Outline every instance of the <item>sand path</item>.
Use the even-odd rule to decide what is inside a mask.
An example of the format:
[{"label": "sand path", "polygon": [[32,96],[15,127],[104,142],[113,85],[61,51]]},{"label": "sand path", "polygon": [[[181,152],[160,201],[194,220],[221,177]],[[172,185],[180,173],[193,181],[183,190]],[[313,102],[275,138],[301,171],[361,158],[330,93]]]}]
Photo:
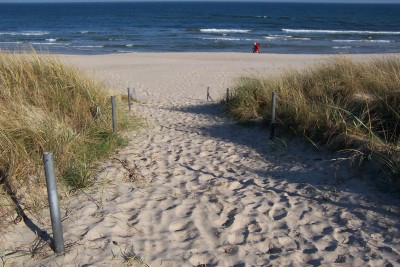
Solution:
[{"label": "sand path", "polygon": [[[218,103],[206,100],[206,88],[210,86],[213,99],[218,100],[227,87],[232,85],[232,79],[240,70],[215,62],[214,67],[198,58],[196,64],[179,57],[174,58],[179,64],[170,65],[160,55],[158,68],[151,64],[137,72],[120,61],[112,67],[96,67],[97,58],[89,63],[99,76],[108,75],[114,83],[126,88],[120,81],[131,82],[136,89],[136,97],[144,102],[134,106],[134,111],[145,118],[148,126],[137,133],[131,134],[132,142],[101,166],[98,176],[99,185],[65,201],[62,206],[64,234],[67,246],[65,255],[53,256],[23,262],[26,266],[42,264],[46,266],[122,266],[143,261],[152,266],[329,266],[400,266],[400,231],[399,211],[393,196],[379,192],[362,180],[368,175],[353,172],[339,159],[341,155],[318,150],[307,144],[286,138],[269,141],[267,130],[257,127],[243,127],[225,117]],[[271,71],[279,67],[257,61],[256,72]],[[7,236],[18,230],[26,233],[24,240],[15,241],[21,247],[28,241],[29,232],[19,225]],[[160,76],[152,78],[148,70],[153,68]],[[245,67],[249,71],[253,66],[250,61]],[[40,226],[51,232],[48,224]]]}]

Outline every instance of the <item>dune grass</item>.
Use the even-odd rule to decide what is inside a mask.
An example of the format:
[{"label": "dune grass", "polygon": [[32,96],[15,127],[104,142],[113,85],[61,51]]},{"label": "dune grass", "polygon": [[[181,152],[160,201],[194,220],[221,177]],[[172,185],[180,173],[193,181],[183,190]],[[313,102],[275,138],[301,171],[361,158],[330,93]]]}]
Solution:
[{"label": "dune grass", "polygon": [[[18,54],[4,53],[0,52],[0,205],[0,217],[3,221],[6,215],[14,217],[16,202],[25,210],[32,210],[41,208],[46,204],[47,198],[42,160],[42,152],[53,152],[57,176],[63,183],[58,186],[65,190],[85,187],[91,184],[91,173],[95,162],[109,154],[118,147],[124,145],[127,141],[112,132],[110,95],[105,91],[103,86],[86,77],[80,73],[78,69],[63,64],[58,60],[47,55],[41,55],[34,53]],[[118,129],[122,130],[133,125],[126,113],[120,110],[118,114]],[[117,105],[121,110],[122,105]]]},{"label": "dune grass", "polygon": [[280,76],[267,78],[243,77],[237,80],[236,86],[231,96],[224,104],[234,118],[242,122],[257,118],[264,118],[268,124],[271,116],[271,102],[273,90],[278,94],[276,114],[278,127],[284,128],[296,135],[302,136],[316,145],[326,145],[331,148],[349,153],[349,159],[359,162],[360,167],[366,159],[376,164],[384,171],[386,178],[400,185],[400,59],[395,57],[381,58],[366,62],[356,62],[345,56],[338,56],[310,68],[299,71],[294,70],[288,71]]}]

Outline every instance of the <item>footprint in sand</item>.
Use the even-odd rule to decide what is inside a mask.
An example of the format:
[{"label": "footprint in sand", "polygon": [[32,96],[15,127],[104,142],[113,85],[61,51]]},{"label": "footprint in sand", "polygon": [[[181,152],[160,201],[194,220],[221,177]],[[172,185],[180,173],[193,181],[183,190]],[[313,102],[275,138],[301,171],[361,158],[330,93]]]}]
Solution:
[{"label": "footprint in sand", "polygon": [[176,221],[172,223],[171,223],[169,227],[169,230],[173,232],[185,230],[187,229],[190,223],[187,221]]},{"label": "footprint in sand", "polygon": [[284,207],[275,205],[269,212],[269,216],[274,220],[280,220],[286,217],[288,212],[286,208]]},{"label": "footprint in sand", "polygon": [[245,237],[246,237],[245,233],[240,232],[236,232],[228,235],[227,238],[228,242],[233,245],[240,245],[244,243],[245,241]]},{"label": "footprint in sand", "polygon": [[294,251],[299,248],[295,240],[288,236],[280,236],[282,237],[278,237],[278,241],[285,251]]},{"label": "footprint in sand", "polygon": [[183,242],[196,238],[198,234],[197,231],[192,231],[187,229],[190,227],[190,221],[175,221],[169,225],[169,230],[174,233],[173,234],[174,239],[179,242]]},{"label": "footprint in sand", "polygon": [[203,253],[205,254],[198,254],[192,255],[190,259],[189,258],[189,263],[193,265],[191,266],[209,266],[213,264],[213,260],[212,256],[207,253]]},{"label": "footprint in sand", "polygon": [[243,188],[243,186],[239,181],[235,181],[231,183],[230,182],[229,188],[230,190],[235,191]]}]

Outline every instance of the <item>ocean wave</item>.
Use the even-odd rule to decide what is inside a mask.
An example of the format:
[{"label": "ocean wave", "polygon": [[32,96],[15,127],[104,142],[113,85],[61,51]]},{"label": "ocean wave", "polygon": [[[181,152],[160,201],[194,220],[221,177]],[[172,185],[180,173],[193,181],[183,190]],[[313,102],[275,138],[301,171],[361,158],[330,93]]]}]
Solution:
[{"label": "ocean wave", "polygon": [[131,47],[134,45],[132,44],[125,44],[127,45],[123,44],[106,44],[101,47],[106,48],[122,48]]},{"label": "ocean wave", "polygon": [[14,42],[6,41],[2,42],[4,41],[0,41],[0,45],[5,44],[12,44],[13,45],[17,44],[21,44],[24,42],[18,41]]},{"label": "ocean wave", "polygon": [[75,32],[72,33],[76,34],[100,34],[103,32],[89,31],[79,31]]},{"label": "ocean wave", "polygon": [[311,38],[301,37],[295,37],[287,35],[280,35],[282,36],[277,35],[275,36],[265,36],[262,38],[269,40],[286,40],[284,41],[290,40],[307,41],[313,40]]},{"label": "ocean wave", "polygon": [[349,49],[353,47],[350,46],[335,46],[331,48],[335,49]]},{"label": "ocean wave", "polygon": [[268,16],[264,15],[265,16],[259,15],[232,15],[228,17],[232,18],[236,18],[243,19],[250,18],[248,19],[260,18],[265,19],[263,18],[268,18]]},{"label": "ocean wave", "polygon": [[50,33],[46,31],[27,31],[25,32],[0,32],[0,35],[4,35],[19,36],[38,36],[47,35]]},{"label": "ocean wave", "polygon": [[346,30],[323,30],[311,29],[313,30],[305,29],[282,29],[283,32],[302,33],[317,33],[336,34],[362,34],[381,35],[400,35],[400,31],[366,31]]},{"label": "ocean wave", "polygon": [[59,45],[56,43],[49,43],[37,42],[33,42],[30,44],[35,45],[47,45],[51,46],[52,45]]},{"label": "ocean wave", "polygon": [[79,48],[101,48],[104,46],[100,45],[76,45],[72,47]]},{"label": "ocean wave", "polygon": [[273,35],[269,36],[263,36],[264,39],[273,40],[287,40],[287,39],[292,37],[293,36],[289,36],[281,35],[282,36],[276,35]]},{"label": "ocean wave", "polygon": [[354,40],[348,39],[350,40],[331,40],[334,42],[350,43],[353,42],[362,42],[379,43],[390,43],[394,41],[388,40]]},{"label": "ocean wave", "polygon": [[290,38],[294,40],[307,41],[311,40],[311,38],[307,38],[293,37],[294,38]]},{"label": "ocean wave", "polygon": [[46,38],[48,39],[44,39],[48,42],[54,43],[57,42],[64,42],[71,41],[70,39],[64,38]]},{"label": "ocean wave", "polygon": [[232,38],[218,37],[212,38],[214,37],[199,37],[196,39],[208,40],[223,41],[239,41],[244,39],[236,38]]},{"label": "ocean wave", "polygon": [[99,41],[126,41],[126,39],[125,38],[109,37],[94,37],[96,38],[92,38],[92,40]]},{"label": "ocean wave", "polygon": [[219,29],[211,28],[209,29],[200,29],[200,32],[209,33],[247,33],[251,31],[252,30],[242,29]]}]

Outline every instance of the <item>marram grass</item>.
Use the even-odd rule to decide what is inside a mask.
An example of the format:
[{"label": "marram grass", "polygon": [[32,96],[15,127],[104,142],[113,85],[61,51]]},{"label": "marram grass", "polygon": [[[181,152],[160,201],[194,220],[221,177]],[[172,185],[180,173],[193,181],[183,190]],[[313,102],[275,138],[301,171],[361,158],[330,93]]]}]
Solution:
[{"label": "marram grass", "polygon": [[[74,68],[63,64],[58,60],[47,55],[39,55],[35,53],[22,54],[0,53],[0,190],[0,217],[3,221],[5,215],[15,216],[15,206],[17,201],[26,210],[44,207],[47,198],[42,160],[42,152],[53,152],[57,177],[64,182],[59,185],[60,190],[71,188],[79,188],[87,186],[92,182],[90,176],[94,163],[127,142],[112,132],[111,121],[111,107],[110,96],[101,85],[86,77]],[[125,112],[119,110],[118,115],[118,129],[123,131],[130,123]],[[116,105],[121,109],[121,105]]]},{"label": "marram grass", "polygon": [[396,57],[388,57],[365,62],[356,62],[346,57],[338,56],[313,67],[300,71],[289,71],[280,76],[266,78],[244,77],[237,80],[236,86],[229,100],[224,103],[232,116],[238,120],[243,121],[263,117],[268,124],[271,116],[271,105],[272,91],[276,92],[278,97],[277,101],[276,116],[278,125],[297,135],[302,136],[316,144],[325,144],[332,148],[350,153],[353,160],[357,158],[361,162],[368,159],[380,166],[388,179],[399,184],[400,178],[400,59]]}]

